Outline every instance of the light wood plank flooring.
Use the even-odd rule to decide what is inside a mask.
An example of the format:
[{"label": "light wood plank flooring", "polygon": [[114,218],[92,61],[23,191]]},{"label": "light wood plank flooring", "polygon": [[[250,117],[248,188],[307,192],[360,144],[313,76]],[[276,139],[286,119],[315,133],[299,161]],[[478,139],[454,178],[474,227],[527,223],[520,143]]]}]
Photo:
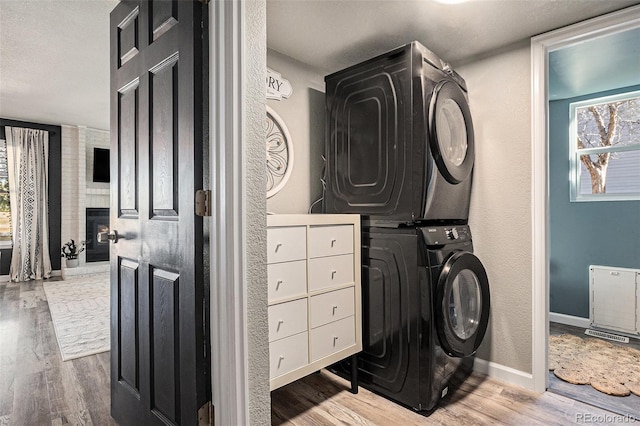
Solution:
[{"label": "light wood plank flooring", "polygon": [[[640,420],[640,397],[633,394],[625,397],[620,397],[607,395],[594,389],[588,385],[574,385],[561,380],[556,377],[553,372],[549,372],[549,391],[562,395],[623,415],[627,415]],[[584,338],[591,337],[584,334],[585,329],[557,323],[550,322],[550,335],[557,335],[565,333],[575,335]],[[631,338],[628,344],[610,341],[612,344],[620,346],[629,347],[640,350],[640,340],[635,338]]]},{"label": "light wood plank flooring", "polygon": [[41,280],[24,283],[0,283],[0,426],[9,425],[116,425],[110,415],[109,366],[109,352],[62,362],[48,306]]},{"label": "light wood plank flooring", "polygon": [[[60,356],[48,307],[41,280],[25,283],[0,283],[0,425],[116,425],[109,413],[109,352],[63,362]],[[348,382],[326,371],[322,371],[272,392],[272,421],[274,425],[328,425],[341,424],[364,425],[406,425],[429,424],[459,425],[496,424],[519,425],[585,423],[586,415],[599,416],[590,419],[615,419],[614,414],[552,393],[538,394],[476,375],[467,380],[459,390],[446,397],[439,408],[430,417],[424,417],[361,388],[358,395],[350,394]]]},{"label": "light wood plank flooring", "polygon": [[348,381],[324,370],[272,392],[272,425],[320,425],[339,424],[362,425],[420,425],[424,424],[445,425],[557,425],[593,423],[599,424],[616,422],[615,414],[552,393],[539,394],[474,374],[457,390],[444,398],[437,409],[430,416],[425,417],[362,388],[357,395],[350,394]]}]

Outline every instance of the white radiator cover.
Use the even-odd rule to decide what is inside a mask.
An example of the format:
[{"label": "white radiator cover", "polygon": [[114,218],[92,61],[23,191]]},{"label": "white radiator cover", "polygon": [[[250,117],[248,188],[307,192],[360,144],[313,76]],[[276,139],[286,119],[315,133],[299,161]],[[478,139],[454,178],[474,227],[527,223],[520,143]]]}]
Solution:
[{"label": "white radiator cover", "polygon": [[640,335],[640,269],[636,269],[591,265],[589,269],[590,295],[590,321],[592,327],[616,331],[634,335]]}]

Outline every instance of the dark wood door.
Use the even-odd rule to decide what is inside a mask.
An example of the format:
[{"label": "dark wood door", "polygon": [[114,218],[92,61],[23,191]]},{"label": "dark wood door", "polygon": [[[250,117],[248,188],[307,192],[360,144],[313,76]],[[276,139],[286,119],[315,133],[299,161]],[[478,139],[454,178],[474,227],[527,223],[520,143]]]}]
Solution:
[{"label": "dark wood door", "polygon": [[198,1],[123,1],[112,11],[110,25],[111,59],[111,232],[117,232],[118,241],[111,241],[111,414],[120,424],[198,424],[198,410],[210,400],[208,341],[206,336],[207,304],[203,267],[203,222],[194,212],[194,194],[202,185],[203,115],[203,66],[205,55],[202,38],[206,7]]}]

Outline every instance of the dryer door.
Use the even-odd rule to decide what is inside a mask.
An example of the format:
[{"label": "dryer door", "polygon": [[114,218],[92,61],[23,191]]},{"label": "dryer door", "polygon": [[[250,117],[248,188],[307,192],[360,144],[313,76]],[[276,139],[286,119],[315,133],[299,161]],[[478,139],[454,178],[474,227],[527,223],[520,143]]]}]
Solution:
[{"label": "dryer door", "polygon": [[430,148],[440,172],[450,183],[457,184],[469,178],[474,164],[474,136],[472,120],[466,96],[458,84],[450,80],[443,80],[436,85],[430,104],[429,110]]},{"label": "dryer door", "polygon": [[434,301],[437,331],[442,349],[451,356],[462,357],[474,354],[481,343],[487,329],[490,306],[490,296],[488,278],[485,270],[479,259],[471,253],[466,251],[457,251],[452,254],[443,266],[436,288],[436,297]]}]

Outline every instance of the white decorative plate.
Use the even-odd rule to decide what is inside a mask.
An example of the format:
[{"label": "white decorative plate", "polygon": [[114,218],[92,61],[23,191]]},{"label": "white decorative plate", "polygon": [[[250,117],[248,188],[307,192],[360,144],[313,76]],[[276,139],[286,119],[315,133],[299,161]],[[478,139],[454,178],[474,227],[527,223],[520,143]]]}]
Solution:
[{"label": "white decorative plate", "polygon": [[267,198],[271,197],[280,191],[284,186],[290,177],[294,162],[293,149],[291,138],[287,128],[283,121],[271,107],[267,106],[267,111],[265,123],[266,143],[266,162],[267,180],[266,184]]}]

